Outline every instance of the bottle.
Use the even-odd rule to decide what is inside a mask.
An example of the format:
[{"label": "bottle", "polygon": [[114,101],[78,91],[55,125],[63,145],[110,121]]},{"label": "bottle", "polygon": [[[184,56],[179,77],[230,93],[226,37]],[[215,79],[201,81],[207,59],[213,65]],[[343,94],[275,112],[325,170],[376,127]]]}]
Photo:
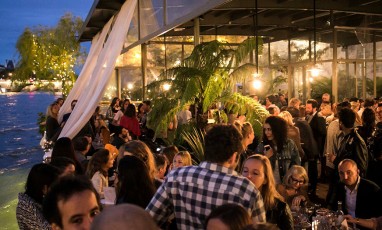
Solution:
[{"label": "bottle", "polygon": [[344,218],[344,214],[342,210],[342,201],[338,201],[338,207],[336,212],[335,213],[336,223],[336,227],[339,228],[340,228],[342,221],[343,223]]}]

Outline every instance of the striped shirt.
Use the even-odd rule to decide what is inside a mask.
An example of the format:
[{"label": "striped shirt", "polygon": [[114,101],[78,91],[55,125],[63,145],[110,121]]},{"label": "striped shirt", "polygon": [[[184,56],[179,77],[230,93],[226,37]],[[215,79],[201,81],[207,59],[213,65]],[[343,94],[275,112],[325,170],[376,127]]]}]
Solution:
[{"label": "striped shirt", "polygon": [[242,205],[251,215],[254,222],[266,222],[266,214],[261,194],[249,180],[238,175],[236,171],[222,166],[215,163],[203,162],[198,166],[194,166],[184,167],[174,170],[169,174],[164,182],[159,188],[146,209],[153,217],[156,222],[160,225],[166,222],[171,214],[175,214],[175,217],[178,229],[204,229],[205,221],[206,218],[214,208],[226,203],[233,203]]}]

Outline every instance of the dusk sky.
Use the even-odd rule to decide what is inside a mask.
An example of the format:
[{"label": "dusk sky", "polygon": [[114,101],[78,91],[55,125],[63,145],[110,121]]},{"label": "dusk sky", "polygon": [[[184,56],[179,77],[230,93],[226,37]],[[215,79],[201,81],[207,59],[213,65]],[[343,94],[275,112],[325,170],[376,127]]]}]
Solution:
[{"label": "dusk sky", "polygon": [[62,16],[67,12],[71,12],[74,16],[78,16],[85,20],[89,12],[94,0],[0,0],[0,64],[5,66],[5,60],[9,59],[17,61],[18,57],[15,46],[18,38],[22,33],[26,27],[32,28],[39,25],[48,26],[55,26],[60,18]]}]

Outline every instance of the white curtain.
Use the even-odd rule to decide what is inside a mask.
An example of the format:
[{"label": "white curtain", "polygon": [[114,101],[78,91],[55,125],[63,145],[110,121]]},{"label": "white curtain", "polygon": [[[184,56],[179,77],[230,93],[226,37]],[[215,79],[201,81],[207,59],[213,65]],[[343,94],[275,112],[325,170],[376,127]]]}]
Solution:
[{"label": "white curtain", "polygon": [[105,41],[106,36],[108,33],[114,17],[112,17],[109,21],[104,27],[101,32],[100,32],[93,38],[88,56],[78,78],[73,87],[71,91],[60,110],[58,119],[60,124],[64,114],[71,112],[71,102],[74,100],[79,98],[82,89],[86,88],[90,81],[91,75],[94,69],[99,55],[101,51]]},{"label": "white curtain", "polygon": [[[89,60],[89,66],[95,63],[92,69],[89,68],[89,72],[86,71],[90,76],[87,81],[80,86],[73,88],[69,95],[73,99],[77,98],[70,94],[78,95],[78,101],[71,115],[65,125],[59,137],[66,137],[73,138],[83,127],[89,120],[97,107],[112,73],[114,69],[116,60],[122,50],[124,41],[130,25],[137,2],[137,0],[127,0],[123,5],[115,20],[110,33],[107,39],[98,55],[89,56],[87,57],[95,60]],[[66,103],[70,105],[71,101],[68,96],[68,100]],[[97,54],[95,50],[93,54]]]}]

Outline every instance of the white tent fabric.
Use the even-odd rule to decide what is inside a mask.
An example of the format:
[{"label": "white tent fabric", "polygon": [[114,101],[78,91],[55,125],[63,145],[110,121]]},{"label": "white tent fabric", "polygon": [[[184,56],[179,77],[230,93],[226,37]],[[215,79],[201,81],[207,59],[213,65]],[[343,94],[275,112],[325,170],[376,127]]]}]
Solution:
[{"label": "white tent fabric", "polygon": [[97,62],[97,59],[101,51],[105,41],[105,39],[110,29],[114,16],[109,21],[104,27],[102,31],[93,38],[88,56],[77,80],[75,84],[60,110],[58,119],[60,124],[64,114],[71,112],[71,102],[76,99],[78,99],[81,93],[81,89],[86,88],[90,81],[91,75],[94,69]]},{"label": "white tent fabric", "polygon": [[[123,5],[120,11],[116,17],[116,19],[111,31],[102,49],[98,55],[89,56],[88,58],[96,59],[96,63],[94,69],[89,70],[91,75],[87,86],[77,87],[75,92],[73,89],[69,94],[75,94],[79,93],[78,101],[71,115],[65,125],[59,137],[66,137],[73,138],[89,120],[97,107],[105,89],[113,70],[114,70],[116,60],[122,49],[125,37],[128,31],[137,1],[138,0],[127,0]],[[88,63],[93,63],[92,61]]]}]

